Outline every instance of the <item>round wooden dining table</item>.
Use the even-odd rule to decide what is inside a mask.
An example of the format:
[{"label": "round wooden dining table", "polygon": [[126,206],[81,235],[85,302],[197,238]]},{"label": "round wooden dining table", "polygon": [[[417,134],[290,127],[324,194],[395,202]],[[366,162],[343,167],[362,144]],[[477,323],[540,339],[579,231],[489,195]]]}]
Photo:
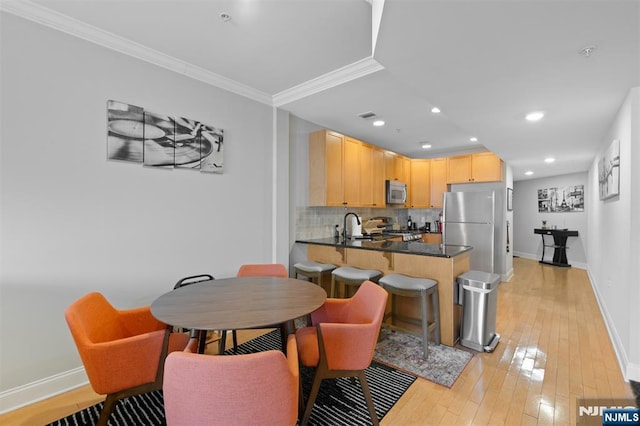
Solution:
[{"label": "round wooden dining table", "polygon": [[325,302],[327,296],[325,290],[313,283],[292,278],[268,277],[233,277],[235,278],[216,279],[182,287],[168,292],[157,298],[151,305],[151,312],[159,320],[170,325],[189,329],[208,330],[230,330],[266,327],[285,323],[313,312]]}]

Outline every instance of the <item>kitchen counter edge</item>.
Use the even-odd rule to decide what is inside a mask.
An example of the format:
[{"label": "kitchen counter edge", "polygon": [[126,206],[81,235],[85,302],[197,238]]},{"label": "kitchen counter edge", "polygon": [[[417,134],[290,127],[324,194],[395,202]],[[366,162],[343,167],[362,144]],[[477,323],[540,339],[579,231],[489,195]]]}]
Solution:
[{"label": "kitchen counter edge", "polygon": [[379,251],[406,254],[451,258],[472,250],[472,246],[429,244],[415,241],[403,242],[397,242],[385,240],[376,241],[358,240],[336,241],[335,238],[321,238],[319,239],[296,239],[295,243],[321,245],[328,246]]}]

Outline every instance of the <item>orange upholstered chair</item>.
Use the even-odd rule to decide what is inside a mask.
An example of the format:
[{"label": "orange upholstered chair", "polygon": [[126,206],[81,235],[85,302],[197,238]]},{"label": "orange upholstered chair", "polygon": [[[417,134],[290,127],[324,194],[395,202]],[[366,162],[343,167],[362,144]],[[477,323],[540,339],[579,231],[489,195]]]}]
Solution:
[{"label": "orange upholstered chair", "polygon": [[245,264],[240,267],[237,275],[238,277],[255,276],[262,276],[281,277],[285,278],[289,276],[286,267],[282,264]]},{"label": "orange upholstered chair", "polygon": [[116,310],[101,293],[94,292],[84,296],[76,301],[65,310],[65,317],[92,387],[96,393],[107,395],[98,423],[105,426],[116,402],[120,399],[134,395],[148,392],[162,388],[163,365],[167,352],[184,350],[189,337],[181,333],[170,333],[167,325],[155,319],[152,315],[148,306],[126,310]]},{"label": "orange upholstered chair", "polygon": [[[282,264],[245,264],[240,267],[236,277],[273,277],[288,278],[288,273],[286,267]],[[266,327],[267,328],[280,328],[281,340],[283,349],[286,348],[287,337],[288,333],[287,324],[274,324]]]},{"label": "orange upholstered chair", "polygon": [[388,294],[382,287],[370,281],[364,281],[351,299],[328,298],[325,304],[311,314],[313,326],[299,329],[296,333],[300,365],[316,368],[310,393],[301,424],[306,425],[310,417],[322,380],[341,377],[358,377],[374,425],[379,424],[364,372],[364,370],[371,364],[386,306]]},{"label": "orange upholstered chair", "polygon": [[205,355],[186,352],[174,352],[168,356],[165,365],[165,379],[163,391],[167,426],[220,425],[296,425],[298,409],[299,370],[295,335],[289,335],[287,357],[280,351],[273,350],[244,355]]}]

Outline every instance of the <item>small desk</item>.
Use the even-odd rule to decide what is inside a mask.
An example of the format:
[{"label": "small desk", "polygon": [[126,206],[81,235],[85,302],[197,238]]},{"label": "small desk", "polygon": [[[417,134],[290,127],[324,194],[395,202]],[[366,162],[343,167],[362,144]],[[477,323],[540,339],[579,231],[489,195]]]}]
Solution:
[{"label": "small desk", "polygon": [[[543,245],[542,257],[539,263],[562,267],[572,267],[568,262],[566,252],[566,242],[568,237],[578,237],[578,231],[573,231],[565,229],[557,229],[537,228],[533,230],[535,234],[541,234]],[[554,254],[552,262],[544,261],[545,247],[554,247]],[[554,240],[554,244],[552,245],[545,243],[544,235],[551,235]]]},{"label": "small desk", "polygon": [[321,306],[326,299],[326,292],[320,287],[310,282],[291,278],[263,277],[233,277],[235,278],[217,279],[186,286],[167,292],[156,299],[151,305],[151,313],[159,320],[167,324],[184,328],[202,330],[229,330],[267,327],[276,324],[283,324],[312,312]]}]

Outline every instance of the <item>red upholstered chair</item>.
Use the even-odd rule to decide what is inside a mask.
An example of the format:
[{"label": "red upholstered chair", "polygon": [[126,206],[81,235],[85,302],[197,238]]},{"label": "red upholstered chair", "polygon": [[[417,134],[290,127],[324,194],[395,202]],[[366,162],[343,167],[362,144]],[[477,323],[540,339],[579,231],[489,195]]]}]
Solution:
[{"label": "red upholstered chair", "polygon": [[181,333],[170,333],[168,326],[152,317],[149,306],[126,310],[116,310],[101,293],[94,292],[84,296],[76,301],[65,310],[65,317],[92,387],[96,393],[107,395],[99,420],[97,425],[105,425],[116,403],[120,399],[162,388],[163,366],[167,352],[184,350],[189,337]]},{"label": "red upholstered chair", "polygon": [[322,380],[341,377],[358,377],[374,425],[379,424],[364,372],[364,370],[371,364],[386,306],[388,294],[382,287],[370,281],[364,281],[351,299],[327,299],[325,304],[311,314],[313,326],[299,329],[296,333],[300,365],[316,368],[312,385],[301,425],[306,425],[310,417]]},{"label": "red upholstered chair", "polygon": [[245,264],[240,267],[237,275],[238,277],[255,276],[264,276],[279,277],[288,278],[288,273],[286,267],[282,264]]},{"label": "red upholstered chair", "polygon": [[174,352],[168,356],[165,365],[165,378],[163,391],[167,426],[226,425],[296,425],[298,409],[299,370],[295,335],[289,335],[287,357],[280,351],[273,350],[244,355],[207,355],[185,352]]}]

